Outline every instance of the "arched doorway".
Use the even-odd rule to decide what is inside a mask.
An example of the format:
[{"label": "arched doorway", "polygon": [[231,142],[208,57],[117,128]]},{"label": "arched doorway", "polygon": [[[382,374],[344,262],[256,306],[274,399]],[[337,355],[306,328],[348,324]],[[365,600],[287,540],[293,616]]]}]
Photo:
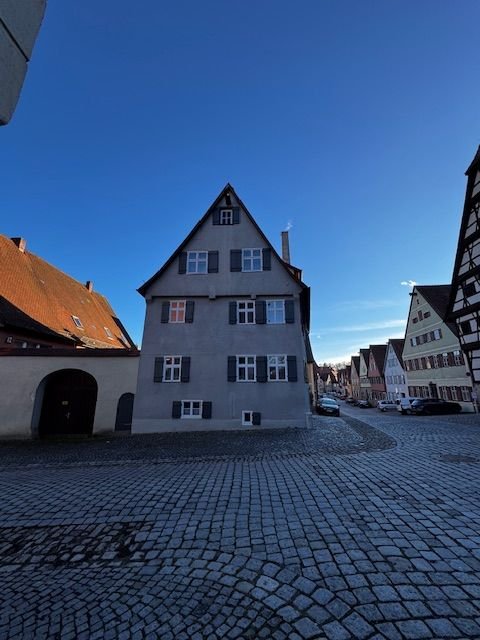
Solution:
[{"label": "arched doorway", "polygon": [[66,435],[92,435],[98,388],[95,378],[91,375],[83,371],[74,369],[63,369],[55,372],[47,376],[38,387],[37,396],[43,392],[43,397],[38,425],[38,433],[40,437]]},{"label": "arched doorway", "polygon": [[115,431],[131,431],[133,409],[134,397],[134,393],[124,393],[119,399],[117,407],[117,410],[115,426]]}]

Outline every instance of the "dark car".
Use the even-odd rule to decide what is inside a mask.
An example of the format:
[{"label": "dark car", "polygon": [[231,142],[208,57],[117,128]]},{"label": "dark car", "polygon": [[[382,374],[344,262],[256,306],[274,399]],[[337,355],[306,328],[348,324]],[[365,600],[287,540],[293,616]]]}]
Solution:
[{"label": "dark car", "polygon": [[355,404],[356,401],[354,397],[350,396],[348,397],[347,397],[345,401],[350,404]]},{"label": "dark car", "polygon": [[317,412],[322,414],[340,416],[340,410],[339,406],[336,401],[330,398],[324,397],[318,401],[317,406]]},{"label": "dark car", "polygon": [[357,405],[360,408],[371,408],[372,406],[368,400],[360,400]]},{"label": "dark car", "polygon": [[456,402],[451,402],[436,398],[415,399],[411,404],[411,413],[424,415],[429,414],[458,414],[461,410],[461,406]]}]

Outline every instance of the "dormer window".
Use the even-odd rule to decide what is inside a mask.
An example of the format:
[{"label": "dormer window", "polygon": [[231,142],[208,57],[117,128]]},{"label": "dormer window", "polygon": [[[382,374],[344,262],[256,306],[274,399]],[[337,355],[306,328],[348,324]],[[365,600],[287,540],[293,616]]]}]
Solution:
[{"label": "dormer window", "polygon": [[113,339],[113,335],[109,328],[108,327],[104,327],[105,332],[106,334],[109,339]]},{"label": "dormer window", "polygon": [[233,223],[233,210],[231,209],[221,209],[220,212],[220,224],[223,225],[232,225]]},{"label": "dormer window", "polygon": [[76,316],[71,315],[73,316],[72,317],[73,321],[76,326],[76,327],[81,328],[83,329],[83,325],[80,319]]}]

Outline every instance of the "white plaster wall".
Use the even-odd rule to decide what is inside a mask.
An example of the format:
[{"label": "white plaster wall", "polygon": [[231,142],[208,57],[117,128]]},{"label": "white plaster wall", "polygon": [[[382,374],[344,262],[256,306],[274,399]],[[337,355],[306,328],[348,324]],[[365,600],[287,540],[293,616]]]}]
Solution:
[{"label": "white plaster wall", "polygon": [[97,380],[98,392],[93,431],[95,435],[114,431],[118,399],[124,393],[135,393],[139,359],[138,357],[113,357],[1,356],[0,364],[0,438],[32,438],[32,416],[37,390],[40,383],[49,374],[62,369],[79,369],[92,375]]}]

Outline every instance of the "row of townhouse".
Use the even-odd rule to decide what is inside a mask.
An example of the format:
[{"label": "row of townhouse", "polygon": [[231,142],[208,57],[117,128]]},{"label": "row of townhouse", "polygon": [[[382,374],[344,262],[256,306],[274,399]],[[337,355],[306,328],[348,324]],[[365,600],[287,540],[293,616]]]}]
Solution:
[{"label": "row of townhouse", "polygon": [[[467,171],[467,187],[454,270],[451,284],[415,286],[412,290],[405,339],[391,339],[385,345],[370,345],[351,358],[349,395],[357,399],[366,399],[373,403],[384,398],[394,400],[403,397],[436,397],[459,402],[463,411],[474,411],[478,406],[478,395],[480,391],[480,146]],[[348,372],[344,370],[339,376],[346,377]]]}]

